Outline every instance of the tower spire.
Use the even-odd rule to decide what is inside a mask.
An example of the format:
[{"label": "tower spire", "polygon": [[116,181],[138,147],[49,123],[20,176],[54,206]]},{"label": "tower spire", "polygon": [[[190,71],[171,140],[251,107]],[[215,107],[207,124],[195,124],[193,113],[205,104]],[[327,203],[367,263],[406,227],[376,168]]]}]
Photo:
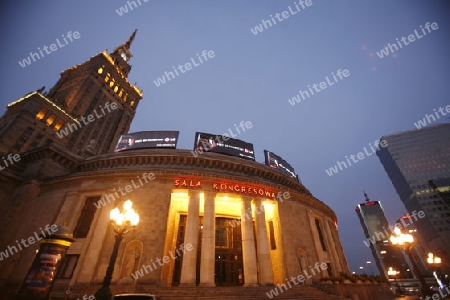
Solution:
[{"label": "tower spire", "polygon": [[131,46],[131,45],[135,37],[138,30],[137,27],[126,42],[125,45],[125,46],[129,51]]},{"label": "tower spire", "polygon": [[127,76],[131,69],[131,67],[128,62],[133,56],[130,50],[131,45],[134,40],[135,37],[138,29],[135,29],[126,42],[116,47],[111,54],[112,57],[116,64],[122,71],[125,76]]}]

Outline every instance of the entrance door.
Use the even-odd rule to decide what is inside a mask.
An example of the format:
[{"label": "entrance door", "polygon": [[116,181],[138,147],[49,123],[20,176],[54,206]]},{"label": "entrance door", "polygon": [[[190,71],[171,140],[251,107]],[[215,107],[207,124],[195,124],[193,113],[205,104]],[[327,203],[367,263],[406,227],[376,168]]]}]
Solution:
[{"label": "entrance door", "polygon": [[[240,224],[237,224],[235,219],[227,218],[222,218],[216,217],[215,246],[215,284],[218,286],[232,286],[244,284],[244,277],[242,255],[242,240]],[[199,234],[199,239],[197,253],[197,265],[195,270],[198,284],[200,276],[199,275],[201,259],[201,248],[203,217],[200,217],[199,223],[200,227]],[[182,261],[182,257],[175,259],[174,272],[172,282],[173,286],[179,285],[180,281]],[[176,247],[179,248],[180,244],[184,242],[184,236],[186,224],[186,216],[182,215],[180,218]]]},{"label": "entrance door", "polygon": [[233,219],[225,218],[216,218],[216,227],[215,242],[216,246],[215,251],[215,282],[217,286],[232,285],[241,285],[244,283],[242,253],[242,245],[241,228]]}]

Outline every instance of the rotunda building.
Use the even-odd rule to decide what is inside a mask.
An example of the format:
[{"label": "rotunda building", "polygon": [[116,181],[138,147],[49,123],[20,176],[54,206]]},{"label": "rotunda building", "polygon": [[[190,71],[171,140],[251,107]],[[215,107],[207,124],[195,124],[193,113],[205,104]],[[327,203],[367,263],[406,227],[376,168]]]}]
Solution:
[{"label": "rotunda building", "polygon": [[[138,225],[125,235],[119,246],[111,286],[114,292],[145,290],[150,287],[193,286],[236,286],[271,285],[285,283],[286,278],[304,276],[303,284],[310,284],[324,277],[337,275],[341,272],[348,272],[347,262],[339,239],[336,215],[328,206],[316,198],[297,180],[258,162],[214,153],[204,153],[196,157],[189,150],[161,149],[144,149],[130,150],[82,159],[68,154],[62,147],[52,146],[24,156],[20,166],[25,180],[17,187],[10,186],[13,195],[11,201],[28,208],[20,214],[22,222],[14,221],[19,229],[10,235],[11,241],[35,229],[36,224],[51,224],[64,225],[73,235],[74,241],[66,252],[52,286],[52,293],[60,294],[67,287],[93,293],[100,285],[107,269],[115,240],[113,228],[109,225],[111,210],[129,198],[140,218]],[[34,259],[33,251],[23,251],[13,259],[16,267],[3,268],[11,282],[21,282],[26,275]]]}]

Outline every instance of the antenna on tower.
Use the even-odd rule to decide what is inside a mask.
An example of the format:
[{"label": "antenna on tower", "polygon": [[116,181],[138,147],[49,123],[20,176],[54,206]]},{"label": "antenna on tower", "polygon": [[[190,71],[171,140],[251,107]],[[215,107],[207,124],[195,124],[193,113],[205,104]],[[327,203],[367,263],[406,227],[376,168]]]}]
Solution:
[{"label": "antenna on tower", "polygon": [[363,191],[366,203],[367,202],[371,201],[370,200],[368,196],[365,191],[364,189]]}]

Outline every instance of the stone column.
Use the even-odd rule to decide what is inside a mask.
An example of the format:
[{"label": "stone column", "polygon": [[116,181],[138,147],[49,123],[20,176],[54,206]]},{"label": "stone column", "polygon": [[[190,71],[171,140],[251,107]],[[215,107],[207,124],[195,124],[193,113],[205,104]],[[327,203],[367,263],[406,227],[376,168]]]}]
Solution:
[{"label": "stone column", "polygon": [[244,196],[241,202],[241,223],[242,241],[243,255],[244,277],[244,286],[250,286],[258,284],[257,271],[257,265],[255,245],[254,236],[252,215],[251,202],[250,198]]},{"label": "stone column", "polygon": [[192,246],[192,250],[186,252],[183,256],[182,269],[181,271],[180,286],[196,286],[196,269],[197,251],[199,228],[199,205],[200,191],[189,191],[189,196],[188,211],[186,228],[184,240],[184,245],[191,244]]},{"label": "stone column", "polygon": [[266,226],[264,206],[260,197],[255,200],[255,209],[256,215],[255,219],[256,223],[257,255],[260,272],[260,285],[272,285],[274,284],[272,267],[270,255],[270,248]]},{"label": "stone column", "polygon": [[200,277],[200,286],[215,286],[215,280],[214,276],[215,270],[215,193],[209,192],[204,192],[204,211],[203,224],[202,245],[201,254]]}]

